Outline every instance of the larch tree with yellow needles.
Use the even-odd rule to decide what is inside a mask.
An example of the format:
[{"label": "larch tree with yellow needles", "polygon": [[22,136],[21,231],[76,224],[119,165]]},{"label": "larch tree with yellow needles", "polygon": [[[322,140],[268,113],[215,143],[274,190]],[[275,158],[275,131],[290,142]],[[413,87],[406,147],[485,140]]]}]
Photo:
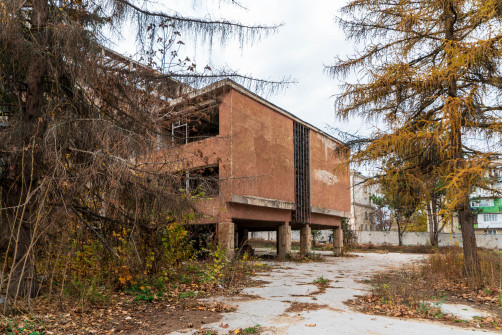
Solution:
[{"label": "larch tree with yellow needles", "polygon": [[381,161],[398,155],[406,163],[394,169],[424,169],[416,158],[417,152],[430,157],[427,169],[441,181],[446,205],[442,208],[443,214],[449,217],[457,214],[462,231],[465,267],[468,273],[476,273],[478,266],[473,216],[469,203],[469,194],[477,187],[487,187],[485,177],[489,162],[499,155],[500,134],[502,130],[500,91],[502,87],[502,74],[500,68],[502,57],[502,1],[494,0],[351,0],[342,10],[338,21],[349,39],[366,42],[353,57],[338,58],[333,66],[327,67],[327,71],[335,77],[346,78],[355,71],[359,76],[358,82],[345,84],[337,100],[337,114],[343,118],[358,115],[370,120],[378,120],[383,127],[374,132],[364,149],[352,153],[352,162]]}]

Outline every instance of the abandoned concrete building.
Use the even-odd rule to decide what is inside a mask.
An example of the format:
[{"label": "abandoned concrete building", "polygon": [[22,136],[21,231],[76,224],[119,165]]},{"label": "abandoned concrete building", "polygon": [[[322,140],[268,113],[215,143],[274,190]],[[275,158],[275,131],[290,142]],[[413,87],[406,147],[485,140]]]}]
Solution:
[{"label": "abandoned concrete building", "polygon": [[345,158],[342,154],[337,154],[335,149],[343,145],[340,141],[292,115],[230,80],[226,79],[191,93],[189,97],[169,102],[176,110],[203,111],[203,117],[184,117],[164,131],[165,136],[158,139],[157,148],[159,155],[173,155],[173,150],[180,150],[184,163],[184,186],[188,190],[199,190],[196,206],[204,215],[196,223],[216,225],[216,238],[229,257],[233,257],[234,251],[245,243],[250,231],[276,231],[278,255],[283,258],[291,251],[291,230],[300,230],[301,240],[301,253],[306,254],[311,250],[311,229],[321,230],[328,229],[333,230],[335,253],[340,253],[343,241],[341,219],[350,217],[350,179],[348,166],[339,167]]}]

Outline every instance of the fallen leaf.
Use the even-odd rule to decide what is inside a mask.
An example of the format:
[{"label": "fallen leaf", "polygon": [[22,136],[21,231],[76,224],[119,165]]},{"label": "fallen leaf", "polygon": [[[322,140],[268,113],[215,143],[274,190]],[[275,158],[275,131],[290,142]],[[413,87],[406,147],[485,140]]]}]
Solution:
[{"label": "fallen leaf", "polygon": [[306,327],[316,327],[316,324],[305,324]]},{"label": "fallen leaf", "polygon": [[227,324],[220,323],[219,327],[223,328],[227,328],[230,326]]}]

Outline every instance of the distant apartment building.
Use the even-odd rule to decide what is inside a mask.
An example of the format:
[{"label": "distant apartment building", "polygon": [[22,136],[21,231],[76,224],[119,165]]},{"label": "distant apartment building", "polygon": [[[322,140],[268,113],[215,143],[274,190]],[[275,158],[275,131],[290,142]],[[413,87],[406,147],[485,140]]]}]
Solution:
[{"label": "distant apartment building", "polygon": [[[477,234],[497,235],[502,233],[502,196],[493,191],[478,189],[470,197],[471,207],[476,216],[475,226],[475,230]],[[491,188],[502,191],[502,161],[499,160],[494,162],[488,172],[488,177],[491,183]]]},{"label": "distant apartment building", "polygon": [[230,80],[222,80],[180,99],[169,101],[175,112],[193,111],[204,117],[185,117],[163,129],[163,134],[156,145],[159,158],[166,160],[176,156],[177,168],[185,175],[181,187],[189,191],[200,190],[196,206],[205,215],[196,222],[202,225],[215,225],[218,242],[230,255],[246,241],[249,232],[260,231],[276,231],[278,238],[278,253],[282,258],[291,251],[291,230],[300,230],[301,252],[309,252],[311,244],[311,230],[333,230],[335,251],[341,251],[342,239],[341,220],[350,218],[351,204],[349,169],[338,166],[348,158],[336,150],[345,144]]},{"label": "distant apartment building", "polygon": [[366,183],[368,178],[356,171],[351,171],[350,178],[350,183],[351,187],[350,192],[351,203],[350,208],[351,217],[349,223],[352,229],[356,231],[364,231],[375,230],[376,223],[375,225],[374,214],[376,208],[372,202],[371,197],[374,193],[374,186]]}]

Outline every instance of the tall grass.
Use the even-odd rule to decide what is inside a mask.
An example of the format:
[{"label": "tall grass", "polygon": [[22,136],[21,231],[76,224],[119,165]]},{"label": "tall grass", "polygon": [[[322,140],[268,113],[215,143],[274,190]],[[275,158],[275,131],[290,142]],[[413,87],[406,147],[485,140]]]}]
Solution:
[{"label": "tall grass", "polygon": [[429,257],[425,265],[422,269],[424,277],[433,277],[438,280],[442,279],[464,283],[473,288],[484,288],[498,291],[502,290],[502,254],[496,251],[478,250],[479,268],[479,272],[474,275],[469,275],[465,269],[463,254],[461,248],[452,248],[445,252],[437,253]]},{"label": "tall grass", "polygon": [[441,304],[448,301],[456,303],[459,298],[480,304],[497,313],[497,317],[481,318],[475,321],[478,326],[500,329],[502,325],[502,273],[501,269],[502,259],[502,254],[497,251],[478,250],[479,271],[475,276],[469,275],[465,268],[462,250],[458,247],[440,250],[427,258],[423,264],[417,264],[402,270],[392,270],[377,274],[372,279],[372,295],[362,298],[363,306],[362,310],[385,315],[415,317],[422,317],[440,320],[447,320],[457,322],[454,316],[444,314],[441,310]]}]

